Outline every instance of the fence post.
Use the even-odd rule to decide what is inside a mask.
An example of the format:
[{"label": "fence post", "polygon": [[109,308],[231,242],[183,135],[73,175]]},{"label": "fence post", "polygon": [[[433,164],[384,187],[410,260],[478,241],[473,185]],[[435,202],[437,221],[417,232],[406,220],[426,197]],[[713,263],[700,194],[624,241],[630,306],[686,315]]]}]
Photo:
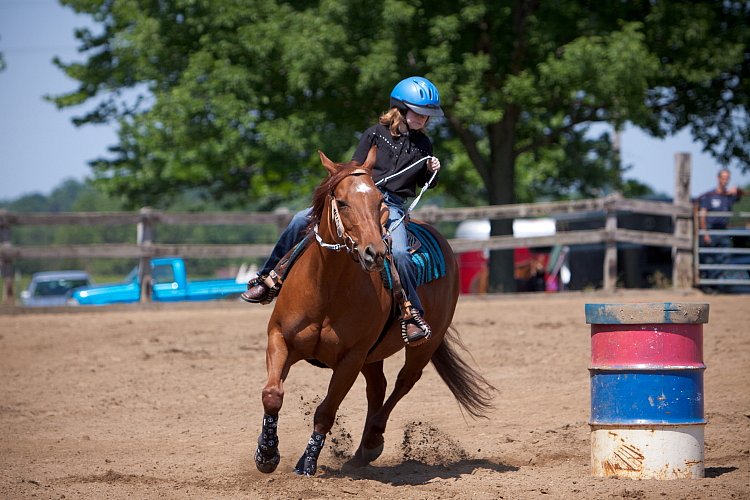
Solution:
[{"label": "fence post", "polygon": [[[675,193],[673,204],[677,206],[685,206],[690,204],[691,158],[690,153],[676,153],[674,158],[675,164]],[[672,273],[673,289],[686,289],[691,287],[693,283],[693,251],[672,246],[672,253],[673,268]],[[675,239],[682,239],[693,236],[692,218],[675,216],[673,220],[674,231],[673,235]]]},{"label": "fence post", "polygon": [[692,239],[693,243],[692,258],[693,267],[692,272],[692,287],[699,287],[700,272],[699,265],[700,267],[699,238],[699,230],[700,226],[699,221],[699,210],[698,203],[694,201],[692,209]]},{"label": "fence post", "polygon": [[137,243],[141,250],[141,256],[139,262],[140,303],[151,302],[151,276],[150,253],[149,251],[154,239],[154,222],[152,218],[153,210],[148,207],[144,207],[139,210],[140,218],[137,227]]},{"label": "fence post", "polygon": [[287,207],[279,207],[274,210],[275,215],[279,216],[276,223],[278,232],[280,234],[285,230],[291,221],[292,218],[295,214],[290,211]]},{"label": "fence post", "polygon": [[605,226],[605,251],[603,273],[603,287],[605,291],[610,292],[615,291],[617,276],[617,243],[616,239],[617,223],[617,202],[619,195],[609,197],[605,204],[606,219]]},{"label": "fence post", "polygon": [[[12,258],[2,258],[0,261],[0,274],[3,280],[2,303],[14,305],[14,270]],[[4,247],[9,247],[12,245],[11,240],[11,227],[6,210],[0,210],[0,244]]]}]

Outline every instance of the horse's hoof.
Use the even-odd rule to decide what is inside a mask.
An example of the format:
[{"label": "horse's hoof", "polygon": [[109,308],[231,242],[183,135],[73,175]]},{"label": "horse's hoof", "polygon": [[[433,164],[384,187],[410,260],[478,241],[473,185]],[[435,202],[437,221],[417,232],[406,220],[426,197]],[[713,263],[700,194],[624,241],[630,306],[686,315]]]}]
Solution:
[{"label": "horse's hoof", "polygon": [[256,466],[259,471],[263,473],[270,473],[274,472],[279,464],[280,460],[280,454],[277,449],[273,455],[269,457],[264,455],[260,448],[257,448],[255,455],[255,460]]},{"label": "horse's hoof", "polygon": [[306,453],[301,456],[294,469],[295,474],[299,475],[308,476],[314,476],[317,471],[317,456],[312,456]]},{"label": "horse's hoof", "polygon": [[384,445],[382,442],[381,444],[371,449],[360,447],[357,451],[354,457],[354,462],[353,460],[352,465],[359,466],[363,466],[368,464],[379,458],[382,453],[384,449]]}]

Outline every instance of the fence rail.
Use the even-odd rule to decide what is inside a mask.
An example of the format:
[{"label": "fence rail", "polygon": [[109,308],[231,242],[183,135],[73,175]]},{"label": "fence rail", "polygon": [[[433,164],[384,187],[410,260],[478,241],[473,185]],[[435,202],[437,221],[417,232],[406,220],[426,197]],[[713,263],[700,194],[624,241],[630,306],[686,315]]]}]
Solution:
[{"label": "fence rail", "polygon": [[[739,287],[750,292],[750,248],[736,248],[731,242],[733,237],[745,237],[750,238],[750,212],[739,211],[735,212],[710,212],[710,217],[735,217],[746,221],[746,229],[737,228],[723,229],[700,229],[699,220],[699,212],[696,206],[694,213],[695,236],[694,241],[694,286],[699,287],[714,287],[718,290],[727,290],[731,287]],[[707,234],[714,240],[713,246],[703,246],[703,238]]]},{"label": "fence rail", "polygon": [[[282,229],[293,215],[288,212],[262,213],[170,213],[144,208],[137,212],[93,213],[19,213],[0,210],[0,259],[4,281],[4,302],[13,302],[13,263],[23,259],[95,258],[136,258],[144,262],[151,258],[167,255],[178,255],[190,258],[251,258],[268,256],[273,246],[269,244],[163,244],[154,242],[157,225],[236,225],[275,224]],[[570,201],[461,208],[440,208],[429,206],[414,212],[413,217],[432,223],[473,219],[509,219],[543,217],[598,216],[604,221],[603,229],[559,231],[554,235],[535,237],[492,236],[488,239],[450,239],[449,243],[457,253],[475,250],[500,250],[524,247],[532,248],[560,245],[602,244],[606,247],[604,263],[604,289],[614,289],[616,281],[616,244],[621,243],[671,247],[674,252],[693,252],[692,228],[682,233],[664,233],[617,228],[617,213],[628,212],[673,217],[675,221],[693,222],[693,209],[689,203],[670,203],[625,199],[616,194],[600,198]],[[137,225],[136,244],[50,245],[13,245],[10,233],[15,226],[102,225]],[[694,282],[692,275],[676,277],[673,281],[677,287]],[[688,265],[687,270],[692,272],[694,266]]]},{"label": "fence rail", "polygon": [[[441,208],[430,206],[415,211],[414,217],[432,223],[481,219],[493,220],[544,217],[572,220],[599,217],[604,221],[602,229],[559,231],[553,236],[516,238],[510,235],[496,236],[481,240],[453,239],[448,241],[456,252],[476,250],[498,250],[566,245],[600,244],[604,246],[603,273],[603,289],[612,291],[615,287],[617,278],[617,243],[670,247],[672,254],[672,284],[677,289],[692,287],[698,278],[698,231],[689,195],[691,159],[688,153],[675,153],[675,194],[673,203],[626,199],[617,194],[593,199],[464,208]],[[16,213],[0,210],[0,264],[3,281],[3,302],[13,302],[14,261],[25,259],[123,257],[140,259],[142,273],[149,272],[146,264],[150,258],[165,255],[178,255],[191,258],[247,258],[268,256],[272,247],[266,244],[231,245],[223,244],[162,244],[154,242],[156,225],[232,225],[275,224],[280,228],[284,228],[293,215],[287,211],[268,213],[170,213],[144,208],[136,213]],[[137,225],[136,244],[26,246],[12,244],[11,229],[18,226],[61,225]],[[624,212],[672,217],[674,230],[670,233],[618,228],[617,215]],[[141,275],[141,283],[145,285],[147,276]]]}]

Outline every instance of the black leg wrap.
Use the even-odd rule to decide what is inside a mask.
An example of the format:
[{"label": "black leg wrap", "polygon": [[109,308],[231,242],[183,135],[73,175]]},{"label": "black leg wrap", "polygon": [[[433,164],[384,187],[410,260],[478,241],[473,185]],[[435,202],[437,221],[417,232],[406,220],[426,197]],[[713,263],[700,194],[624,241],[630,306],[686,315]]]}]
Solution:
[{"label": "black leg wrap", "polygon": [[300,475],[313,476],[317,470],[317,461],[325,441],[325,435],[314,431],[313,432],[304,453],[295,466],[294,472]]},{"label": "black leg wrap", "polygon": [[277,429],[278,417],[264,414],[263,421],[262,431],[258,439],[258,446],[256,450],[255,457],[256,466],[259,471],[266,473],[273,472],[278,466],[280,459],[280,455],[278,449],[278,444]]}]

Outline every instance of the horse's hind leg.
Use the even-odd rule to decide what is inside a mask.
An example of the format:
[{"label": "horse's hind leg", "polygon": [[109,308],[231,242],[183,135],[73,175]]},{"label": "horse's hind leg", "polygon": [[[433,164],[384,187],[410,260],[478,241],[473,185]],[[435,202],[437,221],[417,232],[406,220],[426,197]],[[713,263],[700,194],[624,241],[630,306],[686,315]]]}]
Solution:
[{"label": "horse's hind leg", "polygon": [[[378,457],[380,453],[374,454],[368,448],[377,448],[378,444],[383,442],[383,436],[391,413],[397,404],[414,386],[421,377],[425,367],[431,358],[434,348],[434,342],[442,340],[442,336],[434,337],[428,344],[422,347],[406,350],[406,361],[398,375],[392,391],[388,398],[372,416],[368,416],[365,431],[362,438],[362,443],[357,453],[365,458],[369,452],[372,457],[370,461]],[[382,390],[385,391],[385,383]]]},{"label": "horse's hind leg", "polygon": [[384,444],[383,436],[385,429],[380,423],[375,421],[375,416],[382,407],[385,398],[387,382],[383,372],[383,360],[368,364],[361,369],[366,381],[366,390],[368,405],[367,415],[361,441],[352,461],[354,465],[362,465],[370,463],[379,457],[383,450]]},{"label": "horse's hind leg", "polygon": [[305,451],[297,463],[294,470],[297,474],[311,476],[317,472],[317,460],[325,441],[325,437],[332,427],[340,404],[353,385],[362,367],[366,355],[355,352],[350,352],[341,360],[334,370],[331,378],[326,396],[317,408],[314,417],[314,429]]},{"label": "horse's hind leg", "polygon": [[262,430],[258,440],[258,446],[255,453],[255,461],[257,469],[264,473],[272,473],[277,467],[280,460],[277,431],[278,415],[283,402],[283,379],[287,376],[289,368],[288,361],[288,350],[281,334],[269,334],[266,356],[268,379],[262,393],[262,400],[264,411]]}]

